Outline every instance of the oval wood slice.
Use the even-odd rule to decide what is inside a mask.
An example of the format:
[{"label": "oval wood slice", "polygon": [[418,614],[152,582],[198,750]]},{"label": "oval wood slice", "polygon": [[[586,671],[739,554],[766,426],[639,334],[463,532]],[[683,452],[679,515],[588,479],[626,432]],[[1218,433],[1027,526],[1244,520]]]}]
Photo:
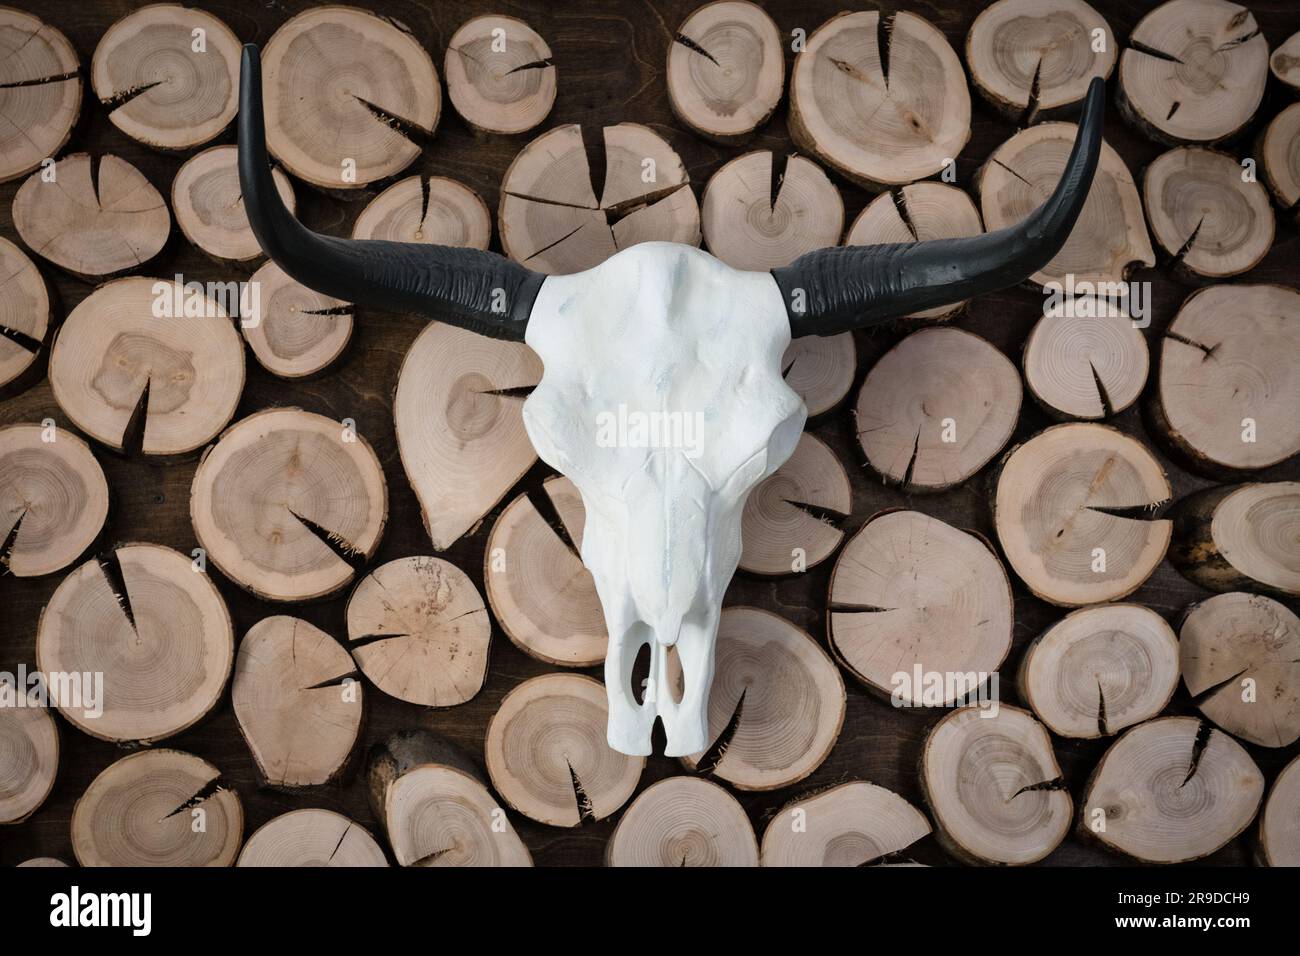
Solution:
[{"label": "oval wood slice", "polygon": [[[172,183],[171,200],[177,224],[188,240],[208,254],[222,261],[243,262],[263,256],[262,249],[252,231],[244,208],[237,164],[237,146],[216,146],[197,154],[182,165]],[[290,179],[279,168],[271,170],[280,198],[292,214],[297,207]]]},{"label": "oval wood slice", "polygon": [[994,523],[1007,561],[1033,593],[1049,603],[1068,607],[1115,600],[1134,592],[1153,572],[1166,552],[1171,536],[1171,521],[1154,515],[1171,496],[1171,487],[1161,464],[1143,443],[1108,426],[1089,423],[1071,423],[1050,427],[1007,453],[998,479],[994,507]]},{"label": "oval wood slice", "polygon": [[760,861],[764,867],[854,867],[874,864],[900,853],[932,831],[924,814],[907,800],[890,790],[865,781],[851,781],[794,801],[782,808],[771,820],[762,838]]},{"label": "oval wood slice", "polygon": [[0,238],[0,395],[8,388],[20,389],[32,372],[37,371],[36,364],[46,346],[51,322],[50,298],[45,282],[35,265],[19,247],[6,239]]},{"label": "oval wood slice", "polygon": [[75,50],[62,32],[28,13],[3,6],[0,10],[0,112],[7,120],[0,132],[0,183],[19,178],[38,168],[44,159],[55,157],[67,142],[80,114],[82,91],[79,60]]},{"label": "oval wood slice", "polygon": [[[197,756],[169,748],[135,753],[116,761],[98,775],[75,805],[71,825],[73,850],[81,866],[162,867],[232,866],[237,856],[243,832],[243,811],[237,792],[226,787],[217,768]],[[203,828],[196,828],[197,813],[202,815]]]},{"label": "oval wood slice", "polygon": [[109,510],[109,488],[103,472],[89,447],[71,431],[36,424],[21,424],[0,428],[0,561],[5,573],[20,577],[32,577],[60,571],[76,561],[98,538]]},{"label": "oval wood slice", "polygon": [[368,203],[355,222],[352,235],[353,239],[378,239],[405,242],[418,242],[486,250],[491,242],[492,220],[487,205],[476,192],[457,180],[439,176],[412,176],[401,180],[386,189]]},{"label": "oval wood slice", "polygon": [[266,139],[270,152],[290,174],[324,189],[353,190],[400,173],[419,156],[421,144],[433,136],[441,110],[441,90],[433,60],[409,31],[392,20],[352,7],[332,5],[307,10],[284,23],[265,45],[262,55],[265,90]]},{"label": "oval wood slice", "polygon": [[1300,866],[1300,756],[1290,762],[1279,774],[1270,791],[1261,814],[1257,842],[1258,861],[1267,866]]},{"label": "oval wood slice", "polygon": [[782,358],[783,375],[787,385],[803,399],[810,419],[826,413],[839,405],[848,393],[856,374],[857,362],[856,346],[851,331],[829,336],[810,335],[792,339]]},{"label": "oval wood slice", "polygon": [[387,490],[381,465],[372,448],[351,428],[325,417],[289,407],[258,412],[233,425],[205,454],[196,470],[191,491],[190,512],[195,532],[209,559],[231,580],[267,601],[307,601],[326,596],[348,585],[377,549],[387,521]]},{"label": "oval wood slice", "polygon": [[515,809],[534,820],[555,827],[573,827],[610,816],[630,798],[644,769],[645,758],[617,753],[606,743],[607,701],[604,685],[589,677],[573,674],[551,674],[526,680],[507,695],[489,723],[486,738],[486,764],[494,789]]},{"label": "oval wood slice", "polygon": [[245,843],[235,865],[241,867],[385,867],[389,865],[381,847],[365,829],[347,817],[327,809],[310,808],[291,811],[275,817],[256,830]]},{"label": "oval wood slice", "polygon": [[92,701],[89,687],[54,702],[68,722],[95,738],[129,744],[146,744],[178,734],[196,724],[217,706],[230,676],[234,655],[234,630],[225,602],[208,576],[196,570],[189,556],[155,544],[127,544],[81,565],[62,582],[41,614],[36,640],[36,659],[42,673],[104,675]]},{"label": "oval wood slice", "polygon": [[490,15],[472,18],[459,28],[449,42],[444,67],[449,97],[457,112],[474,129],[490,133],[509,134],[521,133],[540,125],[550,112],[556,96],[557,73],[549,46],[528,24],[514,17]]},{"label": "oval wood slice", "polygon": [[1264,790],[1264,777],[1245,749],[1230,737],[1194,717],[1162,717],[1131,728],[1110,746],[1090,778],[1082,801],[1081,832],[1090,833],[1107,846],[1144,863],[1184,863],[1207,856],[1227,844],[1250,824],[1258,810]]},{"label": "oval wood slice", "polygon": [[[45,707],[31,704],[27,698],[21,698],[21,703],[15,699],[0,707],[0,825],[22,823],[42,805],[53,788],[58,768],[60,747],[56,722]],[[9,694],[17,695],[26,694],[27,689],[10,684]]]},{"label": "oval wood slice", "polygon": [[17,867],[37,867],[48,868],[67,867],[68,864],[56,858],[50,857],[34,857],[17,864]]},{"label": "oval wood slice", "polygon": [[1049,414],[1058,419],[1102,420],[1130,408],[1142,392],[1149,373],[1150,358],[1146,338],[1130,317],[1128,310],[1107,299],[1092,296],[1071,300],[1069,308],[1054,308],[1035,324],[1025,344],[1023,359],[1025,379],[1031,395]]},{"label": "oval wood slice", "polygon": [[1224,486],[1202,490],[1179,501],[1170,513],[1174,523],[1174,539],[1169,553],[1170,561],[1190,580],[1213,591],[1261,590],[1284,595],[1300,595],[1300,482],[1277,482]]},{"label": "oval wood slice", "polygon": [[327,369],[340,359],[351,339],[354,326],[354,306],[314,291],[290,278],[276,263],[268,261],[254,273],[242,293],[240,305],[240,330],[261,366],[276,376],[292,379],[314,376]]},{"label": "oval wood slice", "polygon": [[759,864],[758,843],[746,813],[738,801],[719,785],[698,777],[678,776],[660,780],[641,793],[618,822],[606,848],[606,865],[614,867],[753,867]]},{"label": "oval wood slice", "polygon": [[29,177],[15,195],[12,208],[13,226],[30,249],[57,266],[91,281],[132,270],[156,256],[166,243],[172,222],[162,194],[131,164],[109,153],[96,158],[85,152],[63,156],[54,165]]},{"label": "oval wood slice", "polygon": [[1257,142],[1256,153],[1259,157],[1264,180],[1280,210],[1293,221],[1300,217],[1300,103],[1293,103],[1277,115],[1269,124]]},{"label": "oval wood slice", "polygon": [[1300,31],[1293,34],[1274,50],[1270,58],[1270,69],[1274,76],[1294,93],[1300,92]]},{"label": "oval wood slice", "polygon": [[1150,138],[1171,145],[1219,142],[1236,134],[1248,124],[1261,103],[1269,67],[1268,44],[1248,9],[1225,0],[1170,0],[1148,13],[1131,32],[1129,44],[1120,57],[1117,101],[1121,116]]},{"label": "oval wood slice", "polygon": [[1104,737],[1156,716],[1169,702],[1177,686],[1179,671],[1179,645],[1172,629],[1158,613],[1136,604],[1110,604],[1085,608],[1072,612],[1049,628],[1032,643],[1021,664],[1019,685],[1026,701],[1040,719],[1058,736],[1077,738]]},{"label": "oval wood slice", "polygon": [[288,615],[263,618],[248,631],[239,647],[233,675],[232,701],[240,731],[252,754],[262,781],[268,786],[292,789],[326,784],[339,778],[359,738],[363,713],[363,694],[351,656],[330,635],[306,621]]}]

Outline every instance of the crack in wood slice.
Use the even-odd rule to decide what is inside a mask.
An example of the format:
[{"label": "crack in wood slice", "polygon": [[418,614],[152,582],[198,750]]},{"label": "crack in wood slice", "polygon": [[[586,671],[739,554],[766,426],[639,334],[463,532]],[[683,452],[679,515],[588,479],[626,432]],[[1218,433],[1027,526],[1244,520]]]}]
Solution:
[{"label": "crack in wood slice", "polygon": [[1255,143],[1255,155],[1259,156],[1264,180],[1283,215],[1293,220],[1300,220],[1300,103],[1294,103],[1282,110],[1268,125]]},{"label": "crack in wood slice", "polygon": [[848,393],[856,374],[857,363],[856,346],[851,331],[829,336],[810,335],[792,339],[783,356],[781,364],[785,381],[804,401],[809,419],[824,414],[838,406]]},{"label": "crack in wood slice", "polygon": [[742,514],[742,551],[739,566],[749,572],[777,576],[803,572],[827,559],[844,539],[839,525],[852,511],[851,485],[843,465],[826,444],[809,432],[801,436],[793,454],[777,471],[755,487],[746,500]]},{"label": "crack in wood slice", "polygon": [[541,124],[550,112],[556,96],[557,72],[549,45],[527,23],[514,17],[491,15],[475,17],[463,24],[449,41],[444,68],[449,97],[458,114],[475,130],[509,135],[525,132]]},{"label": "crack in wood slice", "polygon": [[82,95],[79,59],[75,50],[64,34],[28,13],[6,7],[0,9],[0,183],[19,178],[38,168],[44,160],[56,156],[66,144],[80,114]]},{"label": "crack in wood slice", "polygon": [[1032,329],[1025,345],[1023,359],[1025,379],[1031,395],[1049,414],[1058,419],[1098,420],[1116,415],[1134,404],[1145,386],[1150,364],[1148,345],[1142,331],[1135,326],[1127,308],[1105,299],[1090,296],[1073,299],[1068,308],[1045,313]]},{"label": "crack in wood slice", "polygon": [[865,781],[852,781],[791,801],[771,818],[762,838],[760,860],[764,867],[852,867],[877,864],[902,852],[931,833],[930,823],[922,812],[907,800],[890,790]]},{"label": "crack in wood slice", "polygon": [[273,818],[257,829],[246,841],[235,865],[241,867],[385,867],[389,865],[382,848],[364,828],[346,816],[327,809],[310,808],[291,811]]},{"label": "crack in wood slice", "polygon": [[1214,591],[1245,590],[1265,591],[1282,595],[1300,595],[1300,482],[1275,482],[1214,487],[1199,491],[1179,501],[1170,514],[1174,522],[1174,538],[1169,554],[1171,562],[1193,582]]},{"label": "crack in wood slice", "polygon": [[49,334],[51,320],[50,296],[45,281],[33,262],[12,242],[0,237],[0,395],[9,387],[20,388],[35,370]]},{"label": "crack in wood slice", "polygon": [[368,203],[356,220],[352,234],[353,239],[379,239],[403,242],[416,242],[487,250],[492,234],[492,217],[487,205],[475,191],[457,180],[439,176],[412,176],[401,180],[386,189]]},{"label": "crack in wood slice", "polygon": [[29,688],[10,685],[0,697],[3,704],[0,708],[0,825],[22,823],[42,805],[53,789],[59,764],[60,744],[57,725],[46,707],[34,705],[25,696]]},{"label": "crack in wood slice", "polygon": [[[216,146],[199,153],[184,163],[174,178],[171,192],[172,206],[177,224],[187,239],[206,253],[221,261],[244,262],[261,257],[263,252],[249,224],[243,203],[237,163],[237,146]],[[297,208],[291,180],[277,167],[272,172],[277,191],[291,214]]]},{"label": "crack in wood slice", "polygon": [[296,379],[318,375],[336,363],[347,349],[354,329],[353,305],[317,292],[293,280],[276,263],[268,261],[255,272],[241,293],[240,330],[260,365],[273,374],[283,378]]},{"label": "crack in wood slice", "polygon": [[1294,822],[1300,818],[1300,756],[1290,762],[1278,775],[1269,793],[1261,814],[1256,844],[1256,855],[1258,863],[1268,866],[1300,866],[1300,829]]},{"label": "crack in wood slice", "polygon": [[758,844],[748,817],[739,802],[719,785],[697,777],[677,776],[661,780],[644,790],[621,817],[606,847],[606,865],[617,867],[753,867],[759,864]]}]

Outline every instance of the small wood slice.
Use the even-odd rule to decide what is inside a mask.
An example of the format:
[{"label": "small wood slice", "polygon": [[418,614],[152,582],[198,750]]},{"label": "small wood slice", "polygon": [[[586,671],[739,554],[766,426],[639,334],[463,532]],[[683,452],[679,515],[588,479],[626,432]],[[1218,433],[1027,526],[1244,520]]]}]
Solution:
[{"label": "small wood slice", "polygon": [[240,305],[240,329],[258,362],[269,372],[283,378],[305,378],[318,374],[338,361],[350,341],[354,325],[353,305],[319,293],[293,280],[277,264],[268,261],[254,273],[242,293]]},{"label": "small wood slice", "polygon": [[0,237],[0,395],[9,387],[20,388],[45,349],[51,321],[50,299],[45,281],[34,264],[14,243]]},{"label": "small wood slice", "polygon": [[235,865],[241,867],[385,867],[389,865],[381,847],[365,829],[347,817],[326,809],[309,808],[296,810],[275,817],[256,830],[246,842]]},{"label": "small wood slice", "polygon": [[[893,511],[874,517],[848,542],[837,561],[829,586],[828,635],[831,652],[869,689],[903,707],[951,706],[976,693],[985,676],[998,670],[1011,647],[1013,605],[1009,579],[986,542],[917,511]],[[971,678],[964,689],[955,681],[937,696],[927,691],[925,681],[915,679],[917,669],[923,674],[951,674]]]},{"label": "small wood slice", "polygon": [[1279,774],[1270,791],[1261,814],[1257,842],[1257,856],[1261,865],[1295,867],[1300,865],[1300,756],[1290,762]]},{"label": "small wood slice", "polygon": [[[1051,282],[1063,287],[1071,278],[1075,287],[1110,289],[1126,295],[1127,287],[1119,287],[1134,264],[1155,265],[1154,254],[1143,217],[1142,203],[1130,172],[1119,154],[1103,141],[1099,163],[1085,205],[1066,243],[1047,265],[1029,277],[1029,281],[1043,287]],[[987,230],[992,231],[1017,224],[1031,214],[1056,185],[1064,169],[1078,131],[1074,123],[1044,123],[1022,130],[997,149],[977,174],[982,215]]]},{"label": "small wood slice", "polygon": [[852,332],[845,332],[830,336],[810,335],[792,339],[782,358],[783,374],[787,385],[803,399],[810,419],[836,408],[848,393],[856,374],[857,353]]},{"label": "small wood slice", "polygon": [[356,745],[362,724],[363,694],[351,656],[330,635],[306,621],[284,615],[263,618],[248,631],[240,645],[235,665],[232,689],[233,706],[241,734],[252,753],[262,780],[267,786],[290,789],[322,785],[338,779]]},{"label": "small wood slice", "polygon": [[[708,702],[708,734],[712,744],[704,751],[680,759],[689,770],[711,773],[740,790],[770,791],[799,782],[821,765],[835,744],[844,720],[846,701],[844,684],[833,661],[807,633],[774,613],[759,608],[734,606],[722,610],[714,655],[714,674]],[[670,671],[680,693],[682,678],[679,658],[671,656]]]},{"label": "small wood slice", "polygon": [[49,868],[66,867],[69,865],[58,858],[49,857],[35,857],[18,864],[17,867]]},{"label": "small wood slice", "polygon": [[491,15],[472,18],[459,28],[450,40],[444,65],[448,94],[457,112],[474,129],[490,133],[509,134],[521,133],[540,125],[550,112],[556,96],[557,72],[550,49],[545,40],[523,21],[510,16]]},{"label": "small wood slice", "polygon": [[[874,245],[976,236],[983,232],[980,216],[972,200],[964,191],[956,187],[934,182],[919,182],[881,194],[864,208],[854,221],[845,240],[845,245]],[[910,314],[907,318],[939,321],[953,318],[962,311],[967,302],[963,301]]]},{"label": "small wood slice", "polygon": [[1218,476],[1266,468],[1300,452],[1300,376],[1293,374],[1300,365],[1300,292],[1283,286],[1233,284],[1202,289],[1190,295],[1164,333],[1155,394],[1149,408],[1153,431],[1183,460],[1198,469]]},{"label": "small wood slice", "polygon": [[738,145],[752,136],[773,115],[783,93],[785,68],[782,36],[770,16],[758,5],[742,0],[717,0],[697,8],[680,26],[669,49],[666,75],[670,104],[676,117],[697,134],[724,145]]},{"label": "small wood slice", "polygon": [[1300,217],[1300,103],[1294,103],[1278,114],[1269,124],[1256,145],[1264,180],[1279,208],[1285,216],[1294,220]]},{"label": "small wood slice", "polygon": [[59,571],[76,561],[97,539],[103,527],[109,507],[109,488],[102,470],[88,446],[72,432],[36,424],[21,424],[0,428],[0,565],[5,573],[20,577],[34,577]]},{"label": "small wood slice", "polygon": [[7,121],[0,130],[0,183],[16,179],[38,168],[43,160],[56,156],[67,142],[80,113],[82,90],[79,61],[75,49],[61,32],[28,13],[7,7],[0,9],[0,113]]},{"label": "small wood slice", "polygon": [[542,363],[525,344],[490,339],[444,323],[428,324],[409,349],[401,367],[394,402],[394,423],[402,465],[420,503],[425,526],[435,550],[442,551],[477,525],[537,460],[523,425],[522,406],[527,393],[541,381]]},{"label": "small wood slice", "polygon": [[[555,478],[544,483],[547,496],[563,522],[562,530],[551,525],[526,493],[519,496],[505,508],[494,525],[486,545],[484,577],[487,595],[497,620],[512,642],[530,656],[560,666],[591,667],[604,660],[608,642],[603,612],[591,572],[583,565],[578,551],[585,515],[579,493],[567,478]],[[576,522],[565,515],[577,515]]]},{"label": "small wood slice", "polygon": [[786,265],[806,252],[838,244],[843,229],[844,207],[838,190],[817,164],[796,154],[788,157],[783,172],[773,171],[774,153],[764,150],[743,154],[724,165],[707,181],[702,200],[702,231],[705,244],[712,254],[737,270],[762,271]]},{"label": "small wood slice", "polygon": [[960,154],[970,136],[970,99],[962,65],[941,31],[916,14],[902,12],[882,23],[881,14],[875,10],[837,14],[812,33],[795,61],[791,83],[789,129],[795,143],[854,182],[871,190],[904,184],[936,174]]},{"label": "small wood slice", "polygon": [[401,180],[384,190],[365,207],[354,224],[352,237],[356,239],[379,239],[403,242],[418,242],[486,250],[491,242],[492,220],[488,206],[476,192],[457,180],[438,176],[412,176]]},{"label": "small wood slice", "polygon": [[869,464],[886,480],[912,492],[937,492],[956,486],[980,470],[1004,447],[1016,427],[1022,396],[1019,374],[1009,359],[989,342],[962,329],[926,328],[911,334],[883,356],[865,377],[855,408],[856,432]]},{"label": "small wood slice", "polygon": [[[264,254],[252,231],[244,208],[237,164],[237,146],[216,146],[201,152],[184,163],[173,180],[171,199],[177,224],[188,240],[208,254],[222,261],[243,262],[255,259]],[[278,168],[272,170],[272,175],[282,201],[292,214],[297,205],[290,179]]]},{"label": "small wood slice", "polygon": [[772,818],[761,840],[761,865],[765,867],[853,867],[870,865],[901,852],[931,832],[929,821],[919,809],[891,790],[863,781],[851,781],[788,803]]},{"label": "small wood slice", "polygon": [[91,281],[132,270],[156,256],[166,243],[172,222],[164,198],[134,166],[110,153],[96,158],[85,152],[65,156],[54,165],[27,178],[15,196],[12,208],[13,226],[30,249],[61,268]]},{"label": "small wood slice", "polygon": [[136,752],[117,761],[98,775],[75,805],[71,823],[73,851],[80,866],[153,867],[232,866],[236,860],[242,837],[244,814],[237,792],[226,787],[217,768],[197,756],[171,749]]},{"label": "small wood slice", "polygon": [[1092,77],[1110,78],[1117,59],[1117,43],[1108,23],[1093,7],[1081,0],[999,0],[981,11],[968,32],[965,50],[972,81],[983,97],[1004,115],[1029,125],[1042,115],[1050,115],[1083,100]]},{"label": "small wood slice", "polygon": [[1266,747],[1285,747],[1300,739],[1300,619],[1281,603],[1260,595],[1235,592],[1215,596],[1188,607],[1179,630],[1182,676],[1200,711],[1221,728],[1249,742]]},{"label": "small wood slice", "polygon": [[742,550],[739,567],[749,572],[777,576],[803,572],[827,559],[838,547],[844,536],[839,526],[852,510],[851,485],[843,465],[827,445],[809,432],[801,436],[793,454],[776,472],[756,486],[745,501],[742,517]]},{"label": "small wood slice", "polygon": [[972,706],[955,710],[934,726],[927,736],[921,758],[921,788],[932,813],[941,845],[965,863],[1000,865],[1024,865],[1040,861],[1061,843],[1070,827],[1074,804],[1063,782],[1047,730],[1026,711],[1002,703],[994,709]]},{"label": "small wood slice", "polygon": [[1050,427],[1007,453],[998,479],[994,508],[994,523],[1007,561],[1035,595],[1052,604],[1070,607],[1115,600],[1132,593],[1151,575],[1168,549],[1172,522],[1154,515],[1173,494],[1167,477],[1157,458],[1137,440],[1110,427],[1091,423],[1071,423]]},{"label": "small wood slice", "polygon": [[60,746],[56,723],[46,708],[33,704],[26,698],[27,688],[9,684],[5,696],[14,695],[20,699],[8,699],[0,709],[0,825],[22,823],[42,805],[53,788],[58,768]]},{"label": "small wood slice", "polygon": [[231,580],[267,601],[310,601],[333,593],[350,583],[377,549],[387,521],[387,490],[381,465],[370,445],[348,425],[291,407],[258,411],[233,426],[203,455],[192,484],[190,510],[195,532],[209,559]]},{"label": "small wood slice", "polygon": [[332,5],[307,10],[284,23],[265,45],[262,55],[264,73],[266,137],[269,151],[293,175],[324,189],[353,190],[400,173],[420,155],[420,144],[432,137],[441,111],[441,90],[434,63],[409,30],[393,21],[353,7]]},{"label": "small wood slice", "polygon": [[1174,523],[1174,539],[1169,554],[1171,562],[1192,581],[1213,591],[1260,590],[1283,595],[1300,595],[1300,482],[1277,482],[1224,486],[1202,490],[1179,501],[1170,513]]},{"label": "small wood slice", "polygon": [[1134,324],[1127,310],[1104,299],[1086,297],[1072,300],[1068,307],[1049,312],[1037,322],[1026,341],[1023,359],[1025,379],[1031,395],[1049,414],[1058,419],[1102,420],[1124,411],[1136,401],[1145,386],[1151,364],[1145,335]]},{"label": "small wood slice", "polygon": [[641,793],[618,822],[606,847],[606,865],[613,867],[753,867],[759,864],[758,844],[746,813],[738,801],[719,785],[697,777],[678,776],[660,780]]},{"label": "small wood slice", "polygon": [[1284,42],[1274,50],[1270,58],[1270,68],[1273,75],[1293,92],[1300,92],[1300,31],[1293,34]]},{"label": "small wood slice", "polygon": [[1234,135],[1247,125],[1260,105],[1268,72],[1268,44],[1248,9],[1224,0],[1169,0],[1146,15],[1134,29],[1120,58],[1117,100],[1121,116],[1150,138],[1171,145],[1216,143]]},{"label": "small wood slice", "polygon": [[[64,321],[51,353],[49,375],[55,401],[78,429],[109,448],[131,454],[174,457],[191,454],[213,439],[232,418],[244,385],[243,347],[223,304],[206,295],[190,292],[174,281],[132,277],[105,283],[84,299]],[[199,315],[185,315],[173,307],[178,300],[194,306]]]},{"label": "small wood slice", "polygon": [[1023,696],[1036,715],[1058,736],[1091,739],[1110,735],[1157,715],[1169,702],[1177,686],[1179,671],[1179,645],[1171,627],[1160,615],[1135,603],[1092,606],[1072,612],[1045,631],[1031,645],[1021,664],[1019,683]]},{"label": "small wood slice", "polygon": [[1194,717],[1164,717],[1132,727],[1108,749],[1089,780],[1082,802],[1079,832],[1091,834],[1107,846],[1144,863],[1185,863],[1213,854],[1242,832],[1254,818],[1264,791],[1264,777],[1245,749],[1231,738]]},{"label": "small wood slice", "polygon": [[534,820],[551,826],[572,827],[610,816],[630,798],[644,769],[645,758],[617,753],[606,743],[607,699],[604,685],[589,677],[573,674],[551,674],[526,680],[507,695],[489,723],[486,738],[486,765],[494,788],[515,809]]},{"label": "small wood slice", "polygon": [[201,721],[218,704],[230,676],[234,655],[234,630],[226,604],[208,576],[198,571],[189,557],[158,544],[127,544],[79,566],[60,585],[41,614],[36,639],[37,666],[44,674],[102,675],[102,685],[67,690],[63,700],[52,700],[69,723],[95,738],[129,744],[148,744],[177,734]]},{"label": "small wood slice", "polygon": [[407,557],[382,565],[363,578],[347,601],[348,646],[363,672],[380,690],[403,701],[430,707],[454,706],[472,699],[481,688],[486,677],[491,626],[483,599],[469,577],[452,563],[431,556]]}]

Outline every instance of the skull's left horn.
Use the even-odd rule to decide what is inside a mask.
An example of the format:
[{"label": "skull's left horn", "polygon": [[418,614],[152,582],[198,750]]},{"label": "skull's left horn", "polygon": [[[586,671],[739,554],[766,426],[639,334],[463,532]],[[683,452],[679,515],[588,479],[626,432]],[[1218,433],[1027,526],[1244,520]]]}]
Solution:
[{"label": "skull's left horn", "polygon": [[1065,244],[1086,201],[1100,154],[1104,107],[1104,81],[1099,77],[1092,80],[1085,99],[1076,139],[1062,176],[1051,196],[1022,222],[1014,226],[973,237],[896,244],[827,248],[803,255],[788,266],[771,270],[785,302],[793,336],[833,334],[1010,287],[1043,268]]},{"label": "skull's left horn", "polygon": [[318,234],[301,225],[283,204],[270,172],[265,136],[258,46],[249,43],[243,48],[238,129],[240,182],[245,209],[253,231],[264,252],[291,277],[312,289],[345,301],[399,312],[426,315],[491,337],[522,340],[532,305],[545,277],[492,252],[427,244],[345,239]]}]

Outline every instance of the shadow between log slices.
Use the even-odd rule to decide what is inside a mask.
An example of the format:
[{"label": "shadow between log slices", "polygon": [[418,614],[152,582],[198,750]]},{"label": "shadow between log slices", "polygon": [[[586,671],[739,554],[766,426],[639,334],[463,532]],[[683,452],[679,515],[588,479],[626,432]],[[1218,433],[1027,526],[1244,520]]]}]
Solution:
[{"label": "shadow between log slices", "polygon": [[42,805],[53,789],[59,764],[60,744],[57,726],[47,707],[17,700],[19,694],[26,695],[28,688],[7,684],[0,696],[0,782],[0,825],[22,823]]},{"label": "shadow between log slices", "polygon": [[82,99],[82,84],[78,54],[62,32],[25,12],[6,7],[0,9],[0,111],[8,121],[0,135],[0,184],[18,178],[38,168],[44,160],[56,156],[66,144],[79,117]]},{"label": "shadow between log slices", "polygon": [[1134,323],[1127,308],[1111,300],[1090,296],[1077,298],[1045,313],[1032,329],[1024,347],[1023,362],[1025,380],[1032,398],[1050,415],[1058,419],[1099,420],[1117,415],[1132,405],[1140,396],[1149,374],[1150,359],[1146,337]]},{"label": "shadow between log slices", "polygon": [[753,867],[759,865],[758,843],[748,817],[739,802],[719,785],[697,777],[677,776],[661,780],[644,790],[621,817],[606,847],[606,865],[613,867]]},{"label": "shadow between log slices", "polygon": [[[1280,112],[1268,125],[1255,143],[1255,155],[1259,156],[1263,178],[1283,216],[1294,221],[1300,218],[1300,103],[1293,103]],[[1300,79],[1300,54],[1297,58],[1298,79]]]},{"label": "shadow between log slices", "polygon": [[854,867],[877,864],[902,852],[932,831],[925,814],[907,800],[890,790],[865,781],[852,781],[794,800],[773,816],[762,837],[760,860],[763,867]]},{"label": "shadow between log slices", "polygon": [[0,237],[0,396],[7,397],[11,391],[22,390],[39,371],[38,362],[47,347],[51,322],[51,312],[49,292],[44,279],[30,258],[16,245]]},{"label": "shadow between log slices", "polygon": [[1260,590],[1283,595],[1300,595],[1300,482],[1272,482],[1219,487],[1202,490],[1179,501],[1170,512],[1175,528],[1169,559],[1188,579],[1212,591]]},{"label": "shadow between log slices", "polygon": [[506,135],[525,132],[541,124],[550,112],[556,96],[557,72],[549,46],[526,22],[510,16],[491,15],[475,17],[464,24],[450,37],[444,67],[449,98],[458,114],[475,130]]},{"label": "shadow between log slices", "polygon": [[332,297],[321,294],[293,280],[276,263],[268,261],[253,274],[241,296],[239,325],[244,338],[260,365],[273,375],[289,379],[308,378],[328,369],[342,356],[350,341],[354,326],[354,306]]},{"label": "shadow between log slices", "polygon": [[1290,762],[1278,775],[1269,794],[1261,814],[1255,849],[1257,862],[1267,866],[1300,866],[1300,828],[1295,821],[1300,820],[1300,756]]},{"label": "shadow between log slices", "polygon": [[336,812],[324,809],[309,808],[291,811],[273,818],[261,826],[248,838],[235,864],[239,867],[332,867],[336,868],[385,867],[389,865],[382,848],[366,830],[354,821]]},{"label": "shadow between log slices", "polygon": [[[251,228],[244,208],[237,164],[237,146],[226,145],[209,148],[186,161],[177,172],[172,184],[171,201],[177,225],[188,240],[207,254],[223,262],[246,262],[261,257],[263,252]],[[278,194],[291,214],[297,208],[291,180],[276,167],[272,173]]]},{"label": "shadow between log slices", "polygon": [[417,242],[486,250],[491,242],[492,221],[488,206],[475,191],[457,180],[439,176],[411,176],[394,183],[369,202],[356,219],[352,233],[353,239],[378,239],[405,242]]}]

